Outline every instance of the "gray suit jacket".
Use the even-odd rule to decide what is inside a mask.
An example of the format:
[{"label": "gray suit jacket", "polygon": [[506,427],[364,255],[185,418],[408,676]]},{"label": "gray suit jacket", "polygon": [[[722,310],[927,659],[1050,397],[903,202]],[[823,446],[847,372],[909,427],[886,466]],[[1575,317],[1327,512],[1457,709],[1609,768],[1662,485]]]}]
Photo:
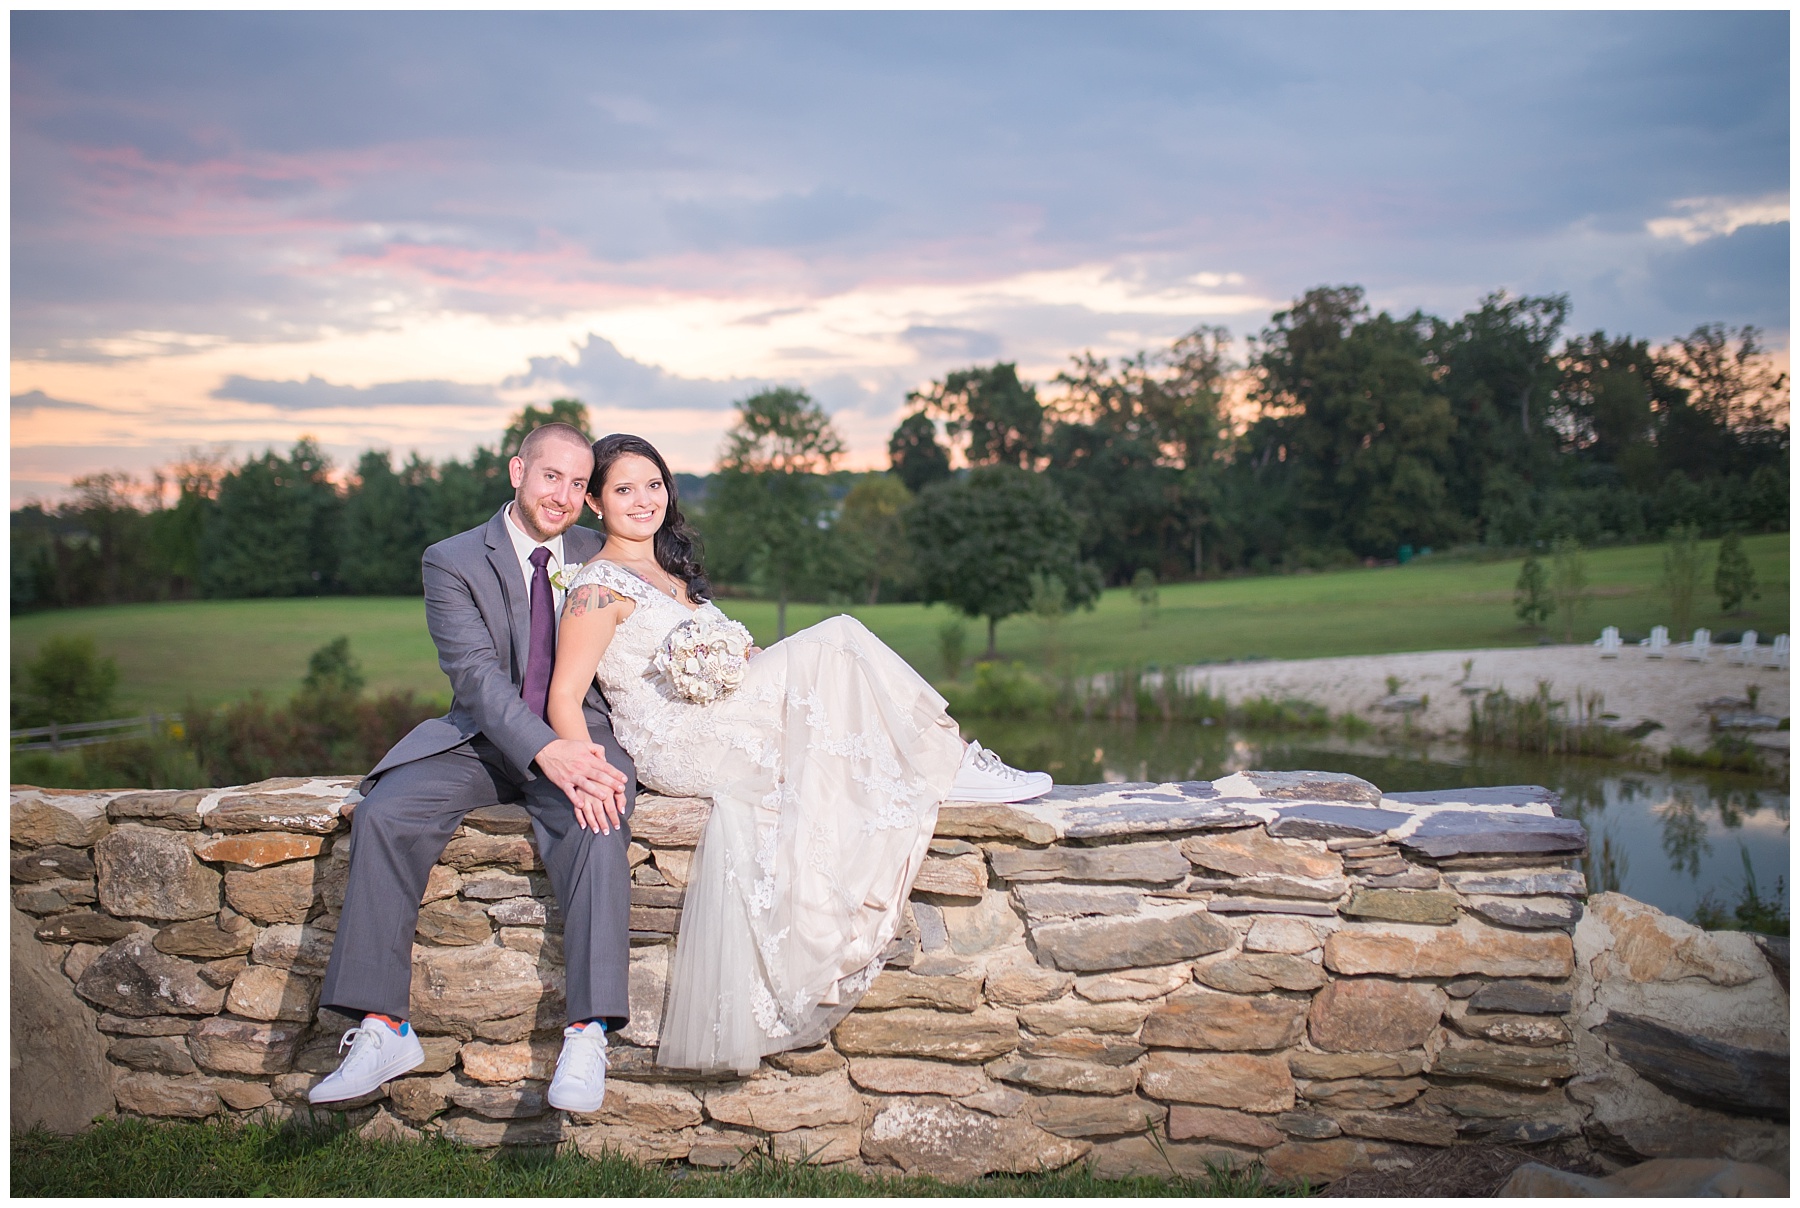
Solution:
[{"label": "gray suit jacket", "polygon": [[[396,766],[452,750],[479,734],[493,744],[525,779],[535,778],[531,760],[557,734],[551,726],[531,713],[520,696],[529,644],[529,594],[506,525],[504,505],[484,526],[452,536],[427,548],[422,563],[427,625],[454,693],[449,714],[422,722],[385,755],[359,787],[366,794],[375,777]],[[605,541],[601,535],[587,528],[571,527],[563,536],[564,565],[572,569],[596,555]],[[585,709],[606,717],[607,705],[594,684],[584,702]]]}]

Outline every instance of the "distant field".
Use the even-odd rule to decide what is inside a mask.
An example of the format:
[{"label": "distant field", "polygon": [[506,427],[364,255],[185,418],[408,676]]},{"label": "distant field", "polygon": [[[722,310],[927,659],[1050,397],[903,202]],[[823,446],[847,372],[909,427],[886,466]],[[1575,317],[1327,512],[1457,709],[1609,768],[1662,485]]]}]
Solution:
[{"label": "distant field", "polygon": [[[1108,591],[1094,612],[1078,612],[1061,624],[1060,643],[1067,665],[1090,669],[1137,664],[1173,664],[1247,657],[1293,658],[1535,644],[1541,635],[1521,628],[1512,614],[1512,592],[1520,562],[1426,562],[1406,566],[1175,585],[1162,588],[1160,609],[1146,628],[1129,592]],[[16,664],[52,633],[87,633],[120,664],[120,714],[177,709],[189,695],[208,705],[259,690],[280,698],[298,687],[310,651],[346,633],[373,689],[405,688],[447,696],[449,690],[424,627],[422,600],[337,597],[307,600],[199,602],[72,610],[14,618],[11,649]],[[1589,573],[1596,597],[1578,626],[1577,637],[1590,641],[1607,623],[1640,633],[1670,618],[1658,585],[1663,547],[1639,546],[1590,552]],[[930,678],[941,676],[936,630],[952,615],[944,605],[789,606],[790,630],[838,612],[852,612]],[[1719,615],[1708,575],[1696,623],[1717,631],[1753,628],[1766,633],[1787,631],[1789,600],[1788,536],[1777,534],[1745,539],[1763,594],[1742,618]],[[1038,663],[1044,655],[1044,635],[1037,621],[1021,617],[1001,623],[1001,655]],[[775,637],[775,605],[766,601],[726,600],[722,606],[766,644]],[[986,622],[969,620],[967,649],[972,656],[983,648]]]}]

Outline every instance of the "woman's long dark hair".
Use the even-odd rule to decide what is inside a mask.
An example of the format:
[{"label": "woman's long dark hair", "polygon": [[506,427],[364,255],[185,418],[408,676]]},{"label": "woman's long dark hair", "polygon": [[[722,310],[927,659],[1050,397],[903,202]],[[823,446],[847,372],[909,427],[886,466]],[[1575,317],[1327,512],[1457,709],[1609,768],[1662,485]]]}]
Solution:
[{"label": "woman's long dark hair", "polygon": [[653,461],[665,485],[667,504],[664,520],[654,536],[654,553],[659,566],[667,572],[684,580],[689,599],[697,604],[711,599],[712,589],[701,564],[701,542],[679,508],[677,484],[661,454],[645,439],[631,434],[610,434],[593,443],[594,466],[590,479],[590,494],[599,499],[611,465],[624,455],[637,455]]}]

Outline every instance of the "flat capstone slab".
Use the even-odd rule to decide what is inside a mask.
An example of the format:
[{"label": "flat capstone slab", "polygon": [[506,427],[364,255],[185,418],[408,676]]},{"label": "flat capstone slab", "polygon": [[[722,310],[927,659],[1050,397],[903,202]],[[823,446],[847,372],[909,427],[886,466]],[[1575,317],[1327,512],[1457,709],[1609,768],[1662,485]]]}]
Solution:
[{"label": "flat capstone slab", "polygon": [[1538,805],[1549,806],[1552,812],[1560,814],[1561,793],[1536,785],[1512,785],[1384,794],[1384,801],[1405,806],[1435,806],[1448,805],[1528,807]]},{"label": "flat capstone slab", "polygon": [[1382,799],[1381,790],[1367,780],[1345,773],[1306,771],[1258,771],[1244,771],[1236,775],[1250,782],[1261,797],[1278,800],[1337,801],[1374,805]]},{"label": "flat capstone slab", "polygon": [[1309,803],[1280,808],[1278,818],[1267,827],[1269,835],[1276,838],[1309,839],[1357,838],[1382,836],[1413,819],[1413,814],[1370,807]]},{"label": "flat capstone slab", "polygon": [[1400,842],[1405,849],[1435,859],[1463,856],[1545,854],[1579,854],[1587,849],[1587,830],[1575,820],[1537,814],[1443,810],[1427,816]]},{"label": "flat capstone slab", "polygon": [[1163,794],[1147,795],[1132,797],[1116,804],[1086,805],[1069,809],[1065,815],[1065,839],[1084,839],[1123,835],[1245,828],[1259,824],[1262,819],[1226,801],[1187,800]]},{"label": "flat capstone slab", "polygon": [[1106,804],[1135,800],[1174,802],[1214,799],[1220,795],[1207,780],[1183,782],[1131,782],[1088,784],[1056,784],[1047,794],[1033,799],[1034,803],[1090,804],[1099,801]]}]

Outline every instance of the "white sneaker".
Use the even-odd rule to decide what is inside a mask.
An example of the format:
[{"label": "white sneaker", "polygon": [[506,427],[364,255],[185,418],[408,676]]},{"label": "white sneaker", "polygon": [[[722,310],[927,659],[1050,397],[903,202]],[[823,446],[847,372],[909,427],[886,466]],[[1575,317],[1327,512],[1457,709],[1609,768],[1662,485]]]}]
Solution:
[{"label": "white sneaker", "polygon": [[340,1042],[340,1051],[348,1043],[350,1050],[337,1069],[308,1092],[309,1102],[317,1104],[356,1099],[373,1091],[386,1082],[419,1066],[425,1058],[421,1043],[409,1025],[400,1033],[384,1024],[375,1021],[345,1031]]},{"label": "white sneaker", "polygon": [[1022,801],[1041,796],[1053,787],[1052,778],[1046,773],[1021,771],[1006,764],[993,752],[972,741],[966,747],[963,762],[950,789],[949,800],[971,802],[1004,803]]},{"label": "white sneaker", "polygon": [[570,1112],[587,1113],[599,1110],[604,1097],[607,1067],[605,1029],[596,1023],[583,1027],[569,1026],[564,1029],[564,1042],[547,1096],[549,1106]]}]

